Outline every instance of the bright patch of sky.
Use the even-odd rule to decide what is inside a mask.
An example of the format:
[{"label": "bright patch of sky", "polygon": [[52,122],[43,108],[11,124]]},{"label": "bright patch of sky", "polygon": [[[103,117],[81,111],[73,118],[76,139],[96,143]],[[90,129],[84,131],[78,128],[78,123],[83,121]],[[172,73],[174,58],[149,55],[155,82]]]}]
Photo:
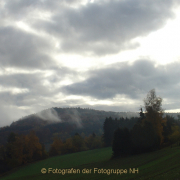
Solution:
[{"label": "bright patch of sky", "polygon": [[139,44],[139,47],[135,49],[131,50],[126,50],[122,52],[112,55],[108,55],[101,57],[84,56],[73,54],[63,54],[57,55],[56,54],[55,59],[61,62],[62,64],[71,68],[75,68],[81,71],[87,71],[88,69],[95,68],[101,68],[104,66],[118,62],[129,61],[133,61],[139,59],[150,59],[156,61],[157,64],[166,64],[180,59],[180,53],[179,49],[180,45],[180,8],[174,10],[175,14],[175,18],[167,21],[166,25],[162,28],[149,34],[148,36],[144,37],[139,37],[132,40],[132,42],[135,42]]},{"label": "bright patch of sky", "polygon": [[139,54],[142,56],[148,57],[156,61],[161,64],[166,64],[180,59],[180,54],[179,50],[180,44],[180,10],[179,8],[175,10],[176,14],[176,18],[168,21],[164,28],[161,29],[151,33],[147,37],[143,38],[138,38],[141,45],[137,50],[135,50],[137,54]]}]

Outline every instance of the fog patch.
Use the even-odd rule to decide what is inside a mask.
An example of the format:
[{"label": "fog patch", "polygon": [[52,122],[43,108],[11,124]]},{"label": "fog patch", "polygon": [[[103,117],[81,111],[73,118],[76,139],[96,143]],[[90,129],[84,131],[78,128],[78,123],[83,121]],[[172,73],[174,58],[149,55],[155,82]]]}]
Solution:
[{"label": "fog patch", "polygon": [[73,108],[69,109],[67,113],[70,117],[70,120],[71,122],[76,124],[78,128],[82,128],[83,127],[82,122],[80,115],[80,114],[76,108]]},{"label": "fog patch", "polygon": [[58,116],[57,112],[53,109],[46,109],[48,110],[44,110],[36,114],[36,116],[44,120],[55,122],[62,122],[61,118]]}]

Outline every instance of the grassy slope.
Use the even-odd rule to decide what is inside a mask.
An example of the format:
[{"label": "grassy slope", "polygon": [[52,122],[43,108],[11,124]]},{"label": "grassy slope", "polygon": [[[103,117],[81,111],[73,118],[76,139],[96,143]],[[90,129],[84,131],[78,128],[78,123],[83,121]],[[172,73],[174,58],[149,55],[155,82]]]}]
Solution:
[{"label": "grassy slope", "polygon": [[[66,155],[51,158],[35,163],[29,165],[21,168],[17,171],[5,177],[0,178],[3,180],[20,180],[24,179],[28,180],[33,179],[33,180],[64,179],[70,179],[68,180],[77,179],[112,179],[131,180],[129,179],[137,180],[141,179],[166,180],[166,179],[173,180],[180,179],[180,147],[176,147],[172,148],[169,147],[155,152],[142,154],[129,157],[110,160],[112,152],[111,148],[106,148],[88,151]],[[43,174],[40,172],[41,168],[56,168],[61,169],[70,168],[79,169],[81,170],[85,168],[92,169],[92,174],[68,174],[64,175],[60,174]],[[93,170],[94,168],[113,169],[128,169],[128,173],[119,175],[113,174],[109,175],[105,174],[94,174]],[[129,172],[129,168],[139,168],[139,173],[131,174]]]}]

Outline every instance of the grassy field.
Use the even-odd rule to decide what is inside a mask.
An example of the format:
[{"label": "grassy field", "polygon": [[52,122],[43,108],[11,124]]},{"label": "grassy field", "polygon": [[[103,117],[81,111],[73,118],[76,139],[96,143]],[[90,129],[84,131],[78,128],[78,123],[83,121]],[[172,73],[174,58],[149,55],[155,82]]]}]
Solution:
[{"label": "grassy field", "polygon": [[[171,148],[169,147],[161,150],[149,153],[122,158],[114,159],[111,160],[112,151],[111,148],[106,148],[75,153],[67,155],[59,156],[51,158],[28,165],[20,168],[15,172],[0,178],[3,180],[48,180],[52,179],[54,180],[65,179],[69,180],[78,179],[84,179],[88,180],[93,179],[106,179],[137,180],[153,179],[154,180],[180,180],[180,146]],[[69,169],[70,174],[67,173],[63,175],[61,174],[65,171],[59,171],[59,173],[53,173],[49,170],[57,169]],[[47,172],[43,174],[41,171],[42,168],[46,168]],[[130,170],[139,170],[137,171],[132,171]]]}]

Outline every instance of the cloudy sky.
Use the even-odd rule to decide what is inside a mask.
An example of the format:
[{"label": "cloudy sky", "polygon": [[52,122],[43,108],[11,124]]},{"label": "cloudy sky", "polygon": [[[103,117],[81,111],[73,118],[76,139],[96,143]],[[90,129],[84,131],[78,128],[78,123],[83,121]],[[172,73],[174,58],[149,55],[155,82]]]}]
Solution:
[{"label": "cloudy sky", "polygon": [[163,108],[168,112],[172,111],[176,112],[180,112],[180,49],[180,0],[174,0],[75,0],[0,0],[0,126],[8,125],[13,121],[30,114],[35,113],[47,108],[56,107],[88,107],[101,110],[114,111],[138,111],[143,104],[143,100],[151,89],[155,88],[157,96],[163,97]]}]

